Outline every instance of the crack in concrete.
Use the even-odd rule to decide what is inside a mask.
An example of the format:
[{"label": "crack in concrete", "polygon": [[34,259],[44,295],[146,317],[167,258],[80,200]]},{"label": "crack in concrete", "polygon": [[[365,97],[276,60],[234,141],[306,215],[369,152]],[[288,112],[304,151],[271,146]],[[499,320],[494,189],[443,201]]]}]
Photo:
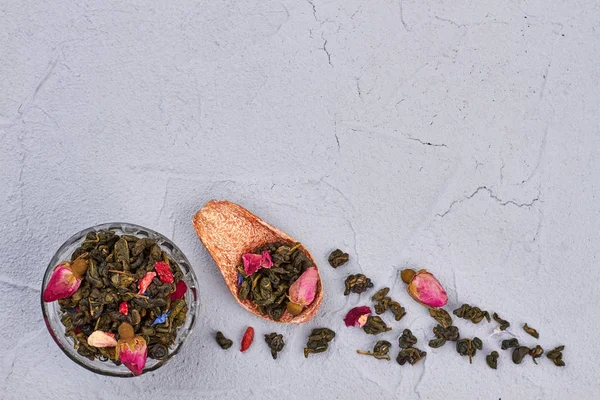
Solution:
[{"label": "crack in concrete", "polygon": [[4,284],[10,286],[20,289],[28,289],[36,292],[40,292],[40,288],[38,287],[31,286],[27,284],[20,283],[11,281],[12,280],[7,280],[6,278],[0,277],[0,284]]},{"label": "crack in concrete", "polygon": [[418,397],[420,399],[422,398],[419,389],[419,387],[422,381],[426,371],[426,369],[425,365],[427,361],[427,357],[426,357],[422,359],[421,368],[421,372],[418,379],[417,380],[413,389],[413,391]]},{"label": "crack in concrete", "polygon": [[549,129],[555,116],[555,112],[554,111],[548,122],[545,128],[539,150],[538,155],[535,166],[528,176],[519,183],[520,186],[528,182],[536,173],[541,163],[546,150],[547,141]]},{"label": "crack in concrete", "polygon": [[411,28],[410,30],[409,28],[406,22],[405,23],[403,8],[403,0],[399,0],[400,18],[402,24],[404,28],[407,32],[411,32]]},{"label": "crack in concrete", "polygon": [[161,217],[162,217],[167,200],[169,190],[170,178],[167,178],[165,185],[165,189],[162,203],[161,207],[159,210],[159,212],[157,220],[160,221]]},{"label": "crack in concrete", "polygon": [[305,0],[311,5],[312,9],[313,16],[315,20],[315,21],[319,22],[319,21],[316,15],[317,12],[316,7],[314,3],[314,1],[310,0]]},{"label": "crack in concrete", "polygon": [[364,271],[360,262],[360,257],[358,253],[357,246],[357,235],[352,223],[349,219],[345,219],[353,233],[353,246],[354,252],[356,259],[356,263],[358,266],[362,274],[363,273],[364,275]]},{"label": "crack in concrete", "polygon": [[17,111],[19,117],[15,123],[22,120],[25,114],[33,105],[38,94],[41,90],[52,74],[55,68],[58,63],[60,56],[60,50],[57,50],[52,58],[49,63],[44,74],[37,84],[33,92],[25,102],[20,105]]},{"label": "crack in concrete", "polygon": [[416,141],[423,145],[435,147],[443,147],[447,148],[449,147],[445,144],[437,144],[429,142],[426,142],[418,138],[413,137],[409,135],[407,135],[407,138],[410,140]]},{"label": "crack in concrete", "polygon": [[321,37],[324,41],[322,49],[327,55],[328,58],[328,62],[331,67],[333,67],[333,65],[331,62],[331,55],[327,48],[327,46],[328,40],[324,38],[324,34],[322,33],[321,32]]},{"label": "crack in concrete", "polygon": [[454,206],[463,202],[471,199],[477,195],[482,190],[487,192],[490,198],[494,200],[502,206],[507,206],[505,205],[511,204],[521,208],[522,207],[531,207],[537,202],[538,202],[540,197],[538,192],[538,196],[528,203],[517,203],[516,201],[512,200],[505,201],[501,199],[490,189],[486,186],[480,186],[471,194],[458,200],[453,201],[445,212],[436,214],[438,216],[442,218],[448,214],[454,207]]}]

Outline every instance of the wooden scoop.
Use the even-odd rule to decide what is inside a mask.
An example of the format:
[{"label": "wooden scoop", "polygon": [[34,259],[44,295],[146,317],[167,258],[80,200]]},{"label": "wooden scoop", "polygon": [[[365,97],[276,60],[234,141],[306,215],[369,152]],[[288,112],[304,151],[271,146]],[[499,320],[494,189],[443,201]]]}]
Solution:
[{"label": "wooden scoop", "polygon": [[[200,239],[205,246],[219,268],[231,293],[241,306],[259,317],[273,321],[268,315],[262,315],[254,304],[249,300],[240,300],[238,296],[238,271],[237,266],[242,264],[242,255],[251,252],[268,243],[280,242],[292,245],[298,242],[283,232],[270,225],[244,208],[234,203],[227,201],[211,200],[193,216],[193,224]],[[319,275],[315,299],[300,314],[293,316],[285,310],[279,321],[274,322],[299,324],[309,321],[316,314],[322,302],[323,292],[321,280]],[[314,259],[305,247],[301,245],[300,248],[312,262],[316,266]]]}]

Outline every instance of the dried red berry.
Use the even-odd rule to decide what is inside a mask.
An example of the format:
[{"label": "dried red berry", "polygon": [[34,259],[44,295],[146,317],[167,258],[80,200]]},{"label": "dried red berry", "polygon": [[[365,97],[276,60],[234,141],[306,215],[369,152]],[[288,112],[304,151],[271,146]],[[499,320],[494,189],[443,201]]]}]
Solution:
[{"label": "dried red berry", "polygon": [[178,282],[177,282],[175,286],[175,291],[170,295],[171,301],[174,301],[182,298],[186,292],[187,291],[187,287],[186,283],[182,280]]},{"label": "dried red berry", "polygon": [[170,266],[169,264],[163,261],[162,261],[155,263],[154,267],[156,271],[158,274],[160,280],[165,283],[173,283],[174,281],[173,275],[171,271]]},{"label": "dried red berry", "polygon": [[119,306],[119,312],[124,315],[127,315],[128,313],[128,303],[125,301],[123,301]]},{"label": "dried red berry", "polygon": [[248,327],[243,336],[241,344],[241,352],[245,351],[249,348],[253,341],[254,335],[254,331],[253,327]]}]

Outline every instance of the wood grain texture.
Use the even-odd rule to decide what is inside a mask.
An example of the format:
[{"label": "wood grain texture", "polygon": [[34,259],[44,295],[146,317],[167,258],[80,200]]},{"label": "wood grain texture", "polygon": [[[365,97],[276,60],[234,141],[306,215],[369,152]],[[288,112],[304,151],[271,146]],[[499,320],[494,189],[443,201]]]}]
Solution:
[{"label": "wood grain texture", "polygon": [[[317,286],[315,300],[298,315],[294,317],[286,311],[278,321],[274,321],[266,315],[261,315],[256,306],[249,300],[240,300],[237,294],[238,290],[237,281],[238,274],[237,265],[241,264],[242,255],[268,243],[283,242],[290,244],[298,242],[285,233],[270,225],[239,205],[228,201],[218,200],[211,200],[194,215],[193,222],[196,232],[219,268],[231,293],[238,303],[247,310],[260,317],[274,322],[300,324],[309,321],[317,312],[322,302],[323,292],[320,274]],[[305,247],[301,245],[301,249],[314,264],[318,268],[312,256]]]}]

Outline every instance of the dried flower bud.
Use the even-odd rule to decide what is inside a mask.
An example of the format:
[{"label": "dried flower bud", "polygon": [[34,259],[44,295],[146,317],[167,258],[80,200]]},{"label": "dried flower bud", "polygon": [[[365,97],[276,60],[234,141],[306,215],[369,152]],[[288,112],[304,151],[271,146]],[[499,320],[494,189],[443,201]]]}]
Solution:
[{"label": "dried flower bud", "polygon": [[117,344],[117,355],[120,361],[135,375],[141,375],[146,363],[147,355],[147,347],[146,342],[143,337],[135,335],[133,328],[129,323],[122,323],[118,329],[120,339]]},{"label": "dried flower bud", "polygon": [[73,263],[65,262],[56,266],[43,294],[43,302],[50,302],[72,296],[78,289],[82,281],[82,273],[80,276],[80,271],[71,269]]},{"label": "dried flower bud", "polygon": [[448,298],[446,292],[436,278],[430,273],[425,270],[421,270],[416,273],[412,270],[404,270],[401,274],[404,281],[408,283],[407,290],[411,297],[423,305],[428,307],[435,308],[443,307],[447,302]]},{"label": "dried flower bud", "polygon": [[87,341],[88,345],[99,348],[109,347],[113,347],[117,346],[117,341],[114,334],[98,330],[95,331],[89,336]]},{"label": "dried flower bud", "polygon": [[316,267],[310,267],[300,275],[300,277],[290,286],[289,293],[290,302],[288,304],[288,311],[293,315],[299,314],[303,308],[311,304],[315,298],[316,292],[316,288],[319,277]]}]

